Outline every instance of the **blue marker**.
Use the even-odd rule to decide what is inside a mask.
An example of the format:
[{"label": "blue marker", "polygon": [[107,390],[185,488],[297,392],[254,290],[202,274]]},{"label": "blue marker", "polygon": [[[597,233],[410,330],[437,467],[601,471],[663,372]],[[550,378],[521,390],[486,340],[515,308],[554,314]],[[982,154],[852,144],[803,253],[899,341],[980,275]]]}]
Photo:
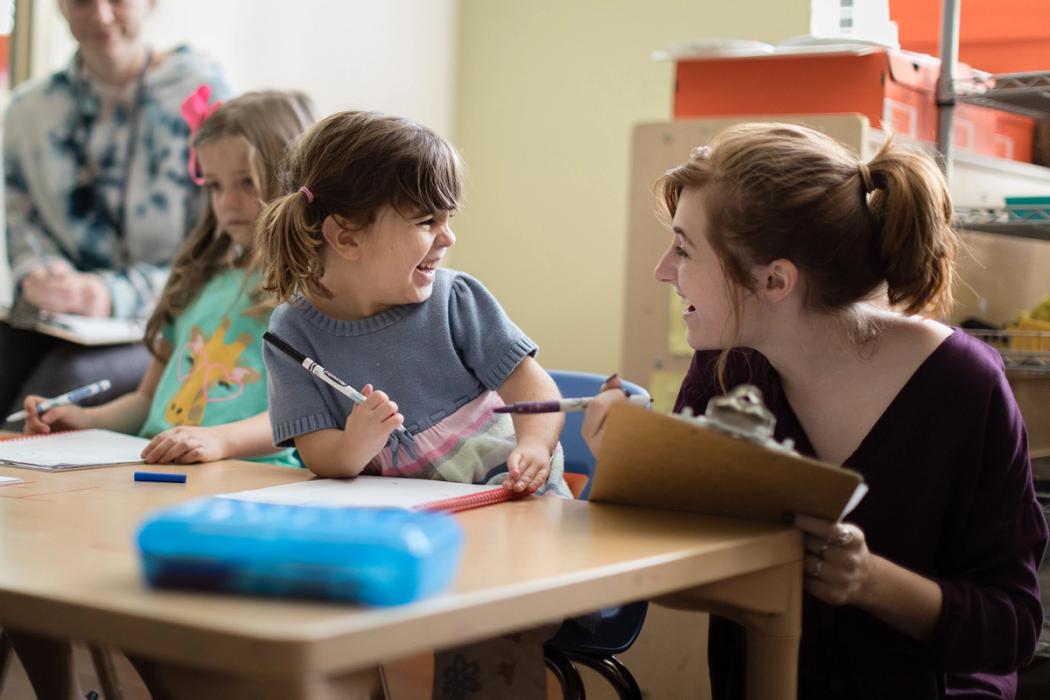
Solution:
[{"label": "blue marker", "polygon": [[136,471],[134,474],[134,481],[139,482],[153,482],[176,483],[185,483],[187,479],[186,474],[176,473],[163,473]]},{"label": "blue marker", "polygon": [[[36,408],[38,416],[55,407],[79,402],[109,390],[111,386],[110,380],[106,379],[75,389],[59,396],[42,401]],[[6,421],[10,422],[22,420],[27,417],[26,411],[22,410],[7,416]]]}]

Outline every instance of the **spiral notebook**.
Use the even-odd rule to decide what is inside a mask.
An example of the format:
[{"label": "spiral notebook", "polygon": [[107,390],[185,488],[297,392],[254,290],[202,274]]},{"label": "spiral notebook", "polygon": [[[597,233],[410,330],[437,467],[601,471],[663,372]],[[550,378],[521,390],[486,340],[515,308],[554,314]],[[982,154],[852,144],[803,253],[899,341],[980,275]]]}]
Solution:
[{"label": "spiral notebook", "polygon": [[143,463],[141,452],[149,442],[147,439],[107,430],[89,429],[58,432],[44,435],[24,435],[0,440],[0,463],[7,466],[45,471],[63,471]]},{"label": "spiral notebook", "polygon": [[316,479],[290,484],[225,494],[221,497],[244,501],[288,505],[337,507],[395,507],[425,511],[456,512],[495,504],[513,499],[517,496],[501,486],[465,484],[425,479],[372,476],[359,476],[352,479]]}]

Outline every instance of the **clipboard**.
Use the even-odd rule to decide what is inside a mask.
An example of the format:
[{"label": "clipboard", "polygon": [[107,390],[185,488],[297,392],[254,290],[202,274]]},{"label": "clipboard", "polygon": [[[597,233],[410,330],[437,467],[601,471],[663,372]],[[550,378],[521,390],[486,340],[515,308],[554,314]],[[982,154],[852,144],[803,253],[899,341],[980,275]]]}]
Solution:
[{"label": "clipboard", "polygon": [[13,309],[0,308],[0,321],[4,321],[14,327],[33,331],[85,346],[99,346],[142,342],[145,333],[146,319],[134,318],[93,317],[79,315],[44,312],[35,309],[31,311]]},{"label": "clipboard", "polygon": [[683,511],[784,523],[786,515],[801,513],[837,522],[858,504],[868,489],[859,473],[781,450],[774,450],[686,419],[651,412],[639,407],[618,403],[611,408],[605,423],[605,434],[595,469],[590,501]]}]

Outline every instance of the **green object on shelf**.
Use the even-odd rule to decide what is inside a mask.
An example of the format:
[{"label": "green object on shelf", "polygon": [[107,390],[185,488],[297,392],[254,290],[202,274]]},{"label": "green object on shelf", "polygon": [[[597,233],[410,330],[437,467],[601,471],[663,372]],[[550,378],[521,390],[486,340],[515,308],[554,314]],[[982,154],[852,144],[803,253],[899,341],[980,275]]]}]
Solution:
[{"label": "green object on shelf", "polygon": [[1017,196],[1004,198],[1009,220],[1026,221],[1050,221],[1050,196]]}]

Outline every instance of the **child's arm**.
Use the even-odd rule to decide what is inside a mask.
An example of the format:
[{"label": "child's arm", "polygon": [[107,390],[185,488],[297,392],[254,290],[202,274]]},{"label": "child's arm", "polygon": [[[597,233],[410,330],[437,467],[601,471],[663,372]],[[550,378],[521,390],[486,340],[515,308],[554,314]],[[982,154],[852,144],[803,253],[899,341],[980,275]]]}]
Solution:
[{"label": "child's arm", "polygon": [[[557,444],[564,422],[564,417],[561,413],[531,414],[516,414],[512,416],[518,445],[507,460],[509,472],[505,487],[517,492],[533,493],[545,484],[549,473],[551,456]],[[526,356],[498,389],[498,393],[505,403],[548,400],[559,398],[560,394],[554,381],[531,356]]]},{"label": "child's arm", "polygon": [[27,413],[25,433],[48,433],[54,430],[101,428],[129,434],[137,433],[147,418],[155,391],[165,367],[163,363],[153,357],[137,389],[100,406],[84,407],[73,404],[56,407],[41,415],[36,414],[36,406],[45,398],[33,395],[26,398],[25,407]]},{"label": "child's arm", "polygon": [[250,418],[216,426],[176,426],[157,434],[143,450],[142,457],[148,463],[192,463],[216,461],[223,459],[255,457],[273,453],[277,451],[272,442],[272,435],[268,412],[264,411]]},{"label": "child's arm", "polygon": [[362,393],[367,397],[364,403],[355,405],[345,424],[344,430],[327,429],[301,435],[295,438],[295,444],[307,467],[318,476],[344,478],[357,476],[384,447],[392,431],[403,424],[404,418],[397,410],[397,406],[383,391],[373,391],[371,384],[363,386]]}]

